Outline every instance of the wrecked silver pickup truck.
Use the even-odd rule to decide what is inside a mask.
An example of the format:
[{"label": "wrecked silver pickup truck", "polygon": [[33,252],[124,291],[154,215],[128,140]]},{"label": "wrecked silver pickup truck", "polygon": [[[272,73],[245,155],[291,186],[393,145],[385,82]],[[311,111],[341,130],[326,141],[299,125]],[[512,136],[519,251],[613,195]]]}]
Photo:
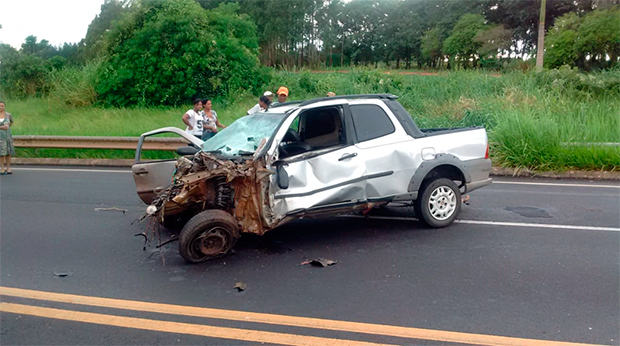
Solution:
[{"label": "wrecked silver pickup truck", "polygon": [[[412,203],[417,219],[432,227],[446,227],[454,221],[461,209],[461,194],[490,184],[491,163],[488,157],[488,142],[485,129],[481,127],[446,129],[419,129],[394,95],[374,94],[322,98],[301,102],[289,102],[259,113],[241,118],[209,140],[204,142],[176,128],[165,128],[145,133],[140,138],[132,171],[140,198],[148,205],[146,213],[168,227],[182,227],[179,239],[179,252],[186,261],[195,263],[223,255],[230,251],[242,232],[260,235],[292,219],[367,211],[376,206],[394,202]],[[140,157],[144,138],[171,131],[183,137],[191,145],[176,151],[182,156],[177,160],[143,162]]]}]

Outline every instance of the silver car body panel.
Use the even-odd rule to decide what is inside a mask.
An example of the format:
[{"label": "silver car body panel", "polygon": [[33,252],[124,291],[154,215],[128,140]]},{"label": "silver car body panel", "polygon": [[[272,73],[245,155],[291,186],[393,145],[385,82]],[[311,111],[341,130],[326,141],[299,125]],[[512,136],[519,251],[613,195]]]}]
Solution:
[{"label": "silver car body panel", "polygon": [[[466,162],[484,157],[487,144],[487,137],[484,128],[414,138],[408,135],[388,107],[381,100],[366,99],[362,100],[349,100],[348,105],[371,104],[381,107],[389,117],[395,128],[394,132],[378,138],[320,152],[305,153],[284,159],[283,167],[289,175],[289,185],[287,189],[280,189],[277,184],[276,176],[272,174],[270,186],[270,204],[275,219],[282,219],[287,215],[312,208],[339,205],[343,203],[361,204],[374,201],[413,200],[417,198],[417,189],[410,189],[412,179],[419,167],[423,164],[429,171],[445,162],[439,158],[448,153],[460,167],[465,167]],[[277,132],[271,148],[267,151],[268,165],[278,161],[278,147],[284,135],[296,117],[308,106],[291,113]],[[342,99],[311,104],[311,108],[343,104]],[[477,173],[476,178],[487,181],[489,171]],[[473,188],[469,174],[464,174],[467,183]]]},{"label": "silver car body panel", "polygon": [[141,135],[141,137],[146,137],[166,133],[173,133],[178,135],[189,141],[198,147],[201,147],[204,142],[200,139],[193,135],[188,133],[180,128],[174,127],[166,127],[147,132]]}]

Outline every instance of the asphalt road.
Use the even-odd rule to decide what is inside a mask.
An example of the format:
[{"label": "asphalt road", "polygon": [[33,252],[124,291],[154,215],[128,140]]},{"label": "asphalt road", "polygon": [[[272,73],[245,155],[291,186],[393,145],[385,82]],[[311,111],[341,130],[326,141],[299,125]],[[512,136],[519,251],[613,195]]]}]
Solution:
[{"label": "asphalt road", "polygon": [[[153,241],[143,252],[144,239],[133,235],[148,230],[148,224],[135,222],[145,208],[136,196],[130,171],[15,167],[13,175],[0,177],[0,345],[110,345],[115,344],[236,345],[280,344],[301,345],[389,344],[404,345],[476,344],[545,345],[547,341],[618,345],[620,338],[620,190],[618,182],[497,178],[495,184],[472,193],[471,205],[463,207],[458,223],[444,229],[427,229],[415,221],[410,207],[396,206],[371,212],[368,218],[337,218],[295,221],[260,237],[244,236],[236,246],[236,254],[198,265],[186,265],[177,252],[177,242],[157,250]],[[339,261],[336,265],[323,268],[300,264],[305,260],[319,257]],[[237,282],[248,284],[244,292],[233,289]],[[100,210],[96,208],[119,208],[127,211]]]}]

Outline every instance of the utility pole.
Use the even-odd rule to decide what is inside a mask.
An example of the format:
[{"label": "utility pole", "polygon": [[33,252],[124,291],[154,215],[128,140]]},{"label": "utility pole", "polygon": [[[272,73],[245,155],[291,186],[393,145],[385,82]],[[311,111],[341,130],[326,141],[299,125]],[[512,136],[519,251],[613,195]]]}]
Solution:
[{"label": "utility pole", "polygon": [[543,70],[544,46],[545,25],[546,5],[546,0],[541,0],[540,16],[539,20],[538,35],[537,49],[536,64],[536,70],[539,72]]}]

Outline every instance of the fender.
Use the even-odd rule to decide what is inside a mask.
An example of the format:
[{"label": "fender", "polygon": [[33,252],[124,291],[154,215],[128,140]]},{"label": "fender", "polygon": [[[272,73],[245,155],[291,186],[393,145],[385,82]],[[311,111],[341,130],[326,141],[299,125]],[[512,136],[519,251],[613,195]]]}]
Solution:
[{"label": "fender", "polygon": [[421,184],[428,174],[434,169],[439,166],[445,165],[455,167],[462,174],[465,179],[464,184],[471,182],[471,177],[463,162],[457,157],[451,154],[441,153],[436,155],[433,160],[423,161],[414,174],[410,181],[408,188],[408,192],[415,192],[419,191]]}]

